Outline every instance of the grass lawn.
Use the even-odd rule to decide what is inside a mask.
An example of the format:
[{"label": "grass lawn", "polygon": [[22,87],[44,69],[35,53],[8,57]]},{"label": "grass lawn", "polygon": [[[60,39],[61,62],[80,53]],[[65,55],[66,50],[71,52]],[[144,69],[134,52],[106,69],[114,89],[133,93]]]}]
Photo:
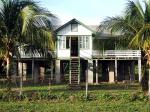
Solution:
[{"label": "grass lawn", "polygon": [[49,86],[44,86],[24,87],[23,90],[24,96],[23,100],[16,100],[12,99],[8,100],[0,100],[0,112],[136,112],[134,111],[141,112],[150,112],[150,103],[144,93],[140,91],[140,88],[138,84],[134,84],[126,86],[123,84],[102,84],[98,85],[93,85],[89,86],[88,96],[89,94],[87,101],[85,98],[85,90],[84,85],[81,90],[72,91],[74,90],[68,90],[67,85],[55,85],[48,87]]}]

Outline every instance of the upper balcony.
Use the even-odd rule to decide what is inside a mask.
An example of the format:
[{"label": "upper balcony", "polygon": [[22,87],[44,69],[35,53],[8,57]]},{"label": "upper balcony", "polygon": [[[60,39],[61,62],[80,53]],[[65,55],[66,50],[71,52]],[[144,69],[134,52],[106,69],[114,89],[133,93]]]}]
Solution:
[{"label": "upper balcony", "polygon": [[96,58],[101,59],[116,59],[114,58],[121,59],[137,59],[141,57],[141,51],[139,50],[108,50],[102,51],[98,50],[94,50],[92,51],[93,57],[93,58],[98,59]]},{"label": "upper balcony", "polygon": [[[44,60],[50,58],[55,58],[56,54],[55,52],[50,51],[46,50],[44,51],[40,49],[33,49],[32,47],[26,46],[21,47],[23,46],[19,46],[18,49],[18,53],[15,54],[14,59],[18,59],[19,57],[19,59],[24,60],[36,59],[37,60]],[[17,57],[18,54],[18,58]]]}]

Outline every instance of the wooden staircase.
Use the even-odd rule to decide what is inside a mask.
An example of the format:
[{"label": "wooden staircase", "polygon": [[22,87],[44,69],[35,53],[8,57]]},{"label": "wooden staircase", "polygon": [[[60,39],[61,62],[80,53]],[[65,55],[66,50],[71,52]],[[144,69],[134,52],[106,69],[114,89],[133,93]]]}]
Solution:
[{"label": "wooden staircase", "polygon": [[80,89],[80,84],[79,86],[80,80],[80,59],[77,57],[73,57],[72,59],[71,57],[70,64],[70,84],[69,85],[70,89]]}]

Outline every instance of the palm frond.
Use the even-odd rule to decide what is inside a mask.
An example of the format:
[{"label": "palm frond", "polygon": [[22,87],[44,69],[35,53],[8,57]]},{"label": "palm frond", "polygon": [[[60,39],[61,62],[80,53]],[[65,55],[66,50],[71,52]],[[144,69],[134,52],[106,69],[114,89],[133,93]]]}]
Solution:
[{"label": "palm frond", "polygon": [[147,24],[148,23],[150,22],[150,1],[149,0],[144,2],[145,4],[145,9],[144,18],[145,16],[144,20]]},{"label": "palm frond", "polygon": [[139,0],[134,1],[136,2],[132,1],[128,1],[127,6],[126,4],[125,15],[130,16],[130,17],[135,19],[138,18],[139,19],[144,18],[144,12],[142,7],[139,1]]},{"label": "palm frond", "polygon": [[118,32],[122,34],[123,33],[133,33],[133,34],[137,32],[137,29],[131,25],[129,24],[128,20],[124,19],[126,18],[120,17],[109,17],[107,18],[106,19],[106,20],[102,22],[99,28],[103,30],[110,30],[112,32]]},{"label": "palm frond", "polygon": [[150,34],[150,24],[145,24],[133,38],[130,43],[129,45],[130,47],[134,47],[139,48],[139,47],[145,50],[150,48],[149,46],[150,44],[149,45],[150,38],[149,40]]}]

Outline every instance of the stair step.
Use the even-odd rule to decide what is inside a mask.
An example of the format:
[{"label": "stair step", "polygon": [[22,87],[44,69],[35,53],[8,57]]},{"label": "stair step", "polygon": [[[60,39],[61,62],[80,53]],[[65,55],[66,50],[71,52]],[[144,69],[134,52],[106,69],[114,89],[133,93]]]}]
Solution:
[{"label": "stair step", "polygon": [[71,77],[72,81],[74,78],[74,80],[78,80],[78,77]]},{"label": "stair step", "polygon": [[72,80],[78,80],[78,77],[71,77]]},{"label": "stair step", "polygon": [[76,73],[72,73],[71,76],[73,77],[77,77],[79,75]]},{"label": "stair step", "polygon": [[79,65],[71,65],[71,67],[79,67]]},{"label": "stair step", "polygon": [[77,76],[76,78],[72,78],[71,80],[79,81],[78,80]]},{"label": "stair step", "polygon": [[77,61],[71,61],[71,64],[76,64],[80,62]]},{"label": "stair step", "polygon": [[78,75],[74,74],[75,75],[71,75],[71,77],[78,77]]},{"label": "stair step", "polygon": [[79,68],[78,67],[74,68],[76,67],[69,69],[71,70],[78,70]]},{"label": "stair step", "polygon": [[72,68],[69,70],[78,71],[80,70],[77,68]]},{"label": "stair step", "polygon": [[78,74],[76,73],[72,73],[71,77],[78,77]]},{"label": "stair step", "polygon": [[77,82],[75,82],[71,81],[71,84],[76,85],[79,83]]},{"label": "stair step", "polygon": [[71,67],[80,67],[77,65],[71,65]]},{"label": "stair step", "polygon": [[78,70],[78,67],[72,67],[71,70]]},{"label": "stair step", "polygon": [[75,78],[70,79],[72,80],[78,80],[77,77]]},{"label": "stair step", "polygon": [[71,83],[74,84],[78,84],[78,81],[74,80],[76,81],[71,80]]},{"label": "stair step", "polygon": [[72,67],[70,68],[72,69],[76,69],[77,71],[79,67],[78,66],[74,66]]},{"label": "stair step", "polygon": [[78,78],[78,76],[71,76],[71,78]]},{"label": "stair step", "polygon": [[78,79],[73,78],[70,80],[74,81],[78,81]]},{"label": "stair step", "polygon": [[71,71],[71,74],[78,75],[80,73],[77,71]]},{"label": "stair step", "polygon": [[78,81],[78,79],[71,78],[73,79],[70,80],[74,81]]}]

